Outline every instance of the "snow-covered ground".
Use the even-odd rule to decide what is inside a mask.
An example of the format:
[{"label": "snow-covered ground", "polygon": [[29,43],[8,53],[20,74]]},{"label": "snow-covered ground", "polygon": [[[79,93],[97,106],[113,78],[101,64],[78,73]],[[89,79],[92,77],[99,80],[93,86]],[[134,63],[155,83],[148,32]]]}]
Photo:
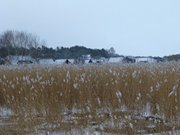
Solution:
[{"label": "snow-covered ground", "polygon": [[[120,129],[126,128],[124,129],[129,128],[130,130],[134,128],[139,128],[138,126],[139,122],[145,121],[143,122],[145,125],[145,129],[140,129],[135,132],[136,134],[153,135],[162,135],[160,134],[176,135],[180,134],[180,130],[175,127],[173,127],[170,123],[166,123],[161,116],[158,116],[152,115],[149,109],[151,104],[147,104],[142,110],[142,114],[136,114],[136,112],[132,113],[129,113],[125,106],[119,110],[115,110],[118,112],[112,112],[108,109],[103,110],[101,109],[97,112],[96,116],[98,119],[102,119],[103,121],[98,124],[93,120],[93,116],[90,115],[86,118],[89,119],[89,125],[84,127],[84,126],[76,128],[76,120],[80,118],[75,115],[79,112],[77,109],[73,109],[71,113],[67,114],[65,110],[64,115],[62,121],[65,125],[66,124],[70,126],[69,130],[65,130],[61,129],[59,130],[55,128],[58,125],[54,125],[46,122],[33,128],[36,129],[32,132],[28,133],[28,135],[45,135],[43,134],[52,135],[72,135],[70,134],[77,135],[81,134],[86,135],[109,135],[121,133],[121,134],[125,134],[127,133]],[[12,126],[16,124],[9,118],[14,115],[13,114],[10,109],[4,108],[0,108],[0,130],[2,128],[1,127]],[[168,131],[162,131],[155,127],[161,125],[168,128],[170,130]],[[108,116],[109,118],[107,119],[103,119]],[[123,113],[124,117],[120,117]],[[71,125],[73,124],[72,128],[71,129]]]}]

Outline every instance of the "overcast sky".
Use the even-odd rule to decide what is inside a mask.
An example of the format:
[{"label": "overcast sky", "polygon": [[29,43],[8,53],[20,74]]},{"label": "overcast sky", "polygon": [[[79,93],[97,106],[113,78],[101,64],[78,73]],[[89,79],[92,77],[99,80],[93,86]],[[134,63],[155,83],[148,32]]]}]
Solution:
[{"label": "overcast sky", "polygon": [[48,46],[56,47],[57,46],[64,46],[68,47],[76,45],[82,45],[91,48],[103,48],[107,49],[113,46],[118,54],[128,55],[155,56],[161,56],[180,53],[180,0],[0,0],[0,32],[7,30],[23,30],[38,35],[47,42]]}]

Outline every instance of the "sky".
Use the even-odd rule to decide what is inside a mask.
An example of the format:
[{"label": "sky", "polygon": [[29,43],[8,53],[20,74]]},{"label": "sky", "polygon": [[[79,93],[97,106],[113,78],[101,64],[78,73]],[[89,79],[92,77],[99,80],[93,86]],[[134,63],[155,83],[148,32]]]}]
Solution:
[{"label": "sky", "polygon": [[108,49],[113,46],[117,53],[122,55],[143,56],[166,56],[172,54],[180,54],[180,0],[0,0],[0,33],[1,33],[7,30],[13,30],[26,31],[38,35],[41,39],[45,40],[48,46],[54,48],[58,46],[70,47],[75,45],[79,45],[91,48],[102,49],[100,48]]}]

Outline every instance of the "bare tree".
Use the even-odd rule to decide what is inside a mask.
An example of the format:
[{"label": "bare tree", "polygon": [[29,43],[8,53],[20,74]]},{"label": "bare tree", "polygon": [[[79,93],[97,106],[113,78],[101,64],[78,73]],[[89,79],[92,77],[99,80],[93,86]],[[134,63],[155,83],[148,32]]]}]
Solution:
[{"label": "bare tree", "polygon": [[15,55],[20,55],[24,56],[25,55],[29,55],[33,54],[34,57],[38,55],[36,50],[37,50],[38,47],[40,47],[45,44],[45,42],[40,40],[41,39],[37,36],[30,33],[29,33],[22,31],[17,31],[7,30],[9,31],[5,31],[1,36],[0,34],[0,47],[6,47],[8,50],[8,55],[12,54],[10,53],[10,49],[15,49]]},{"label": "bare tree", "polygon": [[6,48],[7,48],[8,52],[7,52],[9,55],[10,51],[10,46],[11,48],[14,43],[14,36],[13,31],[7,31],[3,33],[0,37],[0,47],[3,48],[1,47]]},{"label": "bare tree", "polygon": [[111,56],[115,56],[116,53],[114,48],[112,46],[108,51],[109,55]]}]

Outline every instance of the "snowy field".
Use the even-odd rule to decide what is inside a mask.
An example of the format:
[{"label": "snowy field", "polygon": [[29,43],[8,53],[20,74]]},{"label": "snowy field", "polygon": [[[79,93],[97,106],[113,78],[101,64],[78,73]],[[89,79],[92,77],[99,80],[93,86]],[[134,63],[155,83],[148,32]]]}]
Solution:
[{"label": "snowy field", "polygon": [[73,134],[93,135],[127,134],[143,134],[148,135],[152,134],[156,135],[165,134],[180,134],[180,63],[173,62],[171,63],[148,64],[143,63],[135,64],[112,64],[90,65],[79,66],[75,65],[34,65],[12,66],[0,66],[0,134],[26,134],[30,135],[35,134],[39,135],[48,134],[56,135],[61,134]]}]

